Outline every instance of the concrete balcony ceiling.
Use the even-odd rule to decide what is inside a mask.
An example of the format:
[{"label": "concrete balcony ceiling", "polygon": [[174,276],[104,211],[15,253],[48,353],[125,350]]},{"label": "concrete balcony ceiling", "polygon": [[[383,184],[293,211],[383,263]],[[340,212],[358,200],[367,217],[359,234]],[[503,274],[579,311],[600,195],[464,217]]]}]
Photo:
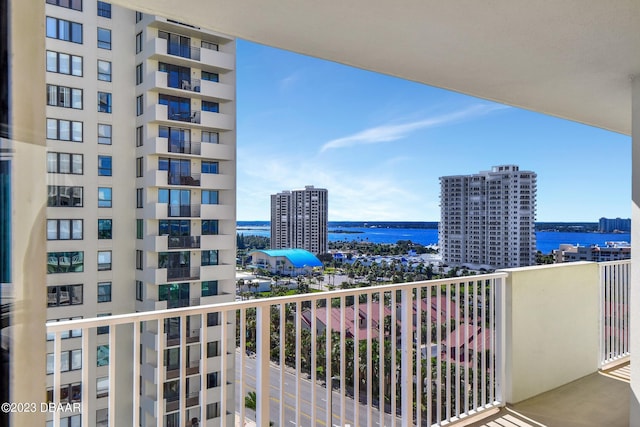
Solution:
[{"label": "concrete balcony ceiling", "polygon": [[640,3],[636,0],[573,0],[532,2],[503,0],[473,1],[408,0],[396,3],[380,0],[325,1],[293,0],[249,0],[240,2],[228,0],[191,0],[188,8],[169,0],[115,0],[111,3],[146,12],[158,14],[245,39],[386,74],[568,119],[625,134],[631,133],[631,76],[640,74]]}]

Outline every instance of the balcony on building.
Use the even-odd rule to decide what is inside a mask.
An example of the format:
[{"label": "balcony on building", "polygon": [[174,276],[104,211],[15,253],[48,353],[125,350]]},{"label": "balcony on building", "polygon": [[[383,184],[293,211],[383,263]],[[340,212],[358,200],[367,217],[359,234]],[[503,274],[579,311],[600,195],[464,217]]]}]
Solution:
[{"label": "balcony on building", "polygon": [[[257,425],[267,425],[270,419],[281,425],[311,418],[311,425],[367,425],[370,421],[387,425],[454,425],[459,422],[480,426],[507,425],[628,425],[629,382],[628,384],[630,260],[601,263],[581,262],[509,269],[490,274],[263,299],[215,304],[215,296],[200,298],[201,306],[133,314],[129,317],[105,317],[47,324],[48,332],[60,334],[71,329],[84,329],[130,323],[137,332],[141,322],[162,324],[170,319],[175,323],[171,334],[162,334],[161,343],[147,343],[158,349],[175,346],[205,345],[204,340],[223,339],[207,360],[221,365],[219,384],[236,383],[236,397],[255,390],[257,398]],[[225,405],[232,388],[199,389],[165,394],[164,410],[178,410],[182,398],[187,406],[220,398],[223,413],[243,419],[255,416],[245,409],[242,397],[234,409]],[[185,376],[202,374],[202,360],[194,354],[177,367]],[[131,354],[113,360],[119,367],[158,376],[158,370],[133,364]],[[130,394],[134,407],[142,400],[130,386],[117,391]],[[214,330],[200,325],[211,325],[208,313],[216,313],[217,323],[227,326]],[[192,319],[182,338],[179,319]],[[165,379],[177,378],[175,369],[164,372]],[[221,354],[235,354],[235,372],[232,363]],[[332,364],[325,362],[324,350],[331,351]],[[162,385],[155,380],[158,397],[163,395]],[[282,402],[275,412],[269,406],[272,401]],[[378,339],[384,339],[385,346],[377,346]],[[295,397],[285,401],[286,392]],[[245,373],[255,372],[255,380]],[[306,401],[318,402],[315,408]]]},{"label": "balcony on building", "polygon": [[[190,280],[196,280],[200,278],[200,267],[168,267],[166,275],[167,281]],[[176,306],[167,308],[186,307],[190,305],[190,299],[186,299],[182,300],[176,300],[172,302]]]},{"label": "balcony on building", "polygon": [[150,52],[150,58],[161,61],[163,59],[172,63],[188,67],[200,67],[205,66],[230,71],[235,69],[235,59],[234,55],[218,50],[208,48],[176,43],[171,43],[161,37],[150,39],[143,48],[143,52]]},{"label": "balcony on building", "polygon": [[168,185],[196,186],[200,187],[201,183],[201,174],[193,172],[189,173],[175,173],[171,171],[167,171],[167,181]]},{"label": "balcony on building", "polygon": [[199,204],[187,204],[183,205],[171,204],[167,204],[167,217],[200,217],[201,205]]}]

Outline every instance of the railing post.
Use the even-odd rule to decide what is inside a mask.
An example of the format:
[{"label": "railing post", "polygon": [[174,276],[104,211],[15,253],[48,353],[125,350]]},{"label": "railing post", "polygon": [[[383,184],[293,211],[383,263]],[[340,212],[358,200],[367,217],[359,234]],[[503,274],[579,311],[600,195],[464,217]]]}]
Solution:
[{"label": "railing post", "polygon": [[256,421],[258,426],[269,426],[269,399],[270,381],[269,382],[270,373],[270,306],[266,306],[258,306],[256,309],[256,326],[257,330],[256,349],[257,370],[256,375]]},{"label": "railing post", "polygon": [[496,366],[495,385],[496,401],[503,405],[506,404],[506,313],[506,277],[494,278],[496,306],[495,314],[496,336],[495,362]]},{"label": "railing post", "polygon": [[[412,314],[413,310],[412,297],[413,288],[404,288],[401,292],[401,323],[403,326],[401,330],[401,409],[402,427],[409,427],[413,425],[413,387],[412,364],[413,357],[412,350],[413,345],[412,340],[412,322],[413,324]],[[417,410],[420,411],[420,401],[417,405]],[[417,311],[421,310],[421,306],[417,306]],[[392,414],[393,420],[396,414]],[[417,329],[421,326],[417,324]],[[419,293],[417,300],[419,302]],[[418,365],[417,369],[421,369]]]}]

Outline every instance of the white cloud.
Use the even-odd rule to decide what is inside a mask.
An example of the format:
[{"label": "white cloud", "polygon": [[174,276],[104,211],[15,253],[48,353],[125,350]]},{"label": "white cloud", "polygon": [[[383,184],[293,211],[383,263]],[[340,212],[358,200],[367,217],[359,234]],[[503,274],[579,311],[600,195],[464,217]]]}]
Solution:
[{"label": "white cloud", "polygon": [[348,136],[331,140],[326,143],[321,147],[320,152],[335,148],[341,148],[359,145],[373,144],[393,141],[407,137],[409,134],[418,130],[444,125],[459,121],[476,117],[487,114],[498,109],[509,108],[508,106],[485,104],[478,104],[462,110],[451,113],[402,124],[391,124],[373,127]]},{"label": "white cloud", "polygon": [[369,164],[362,168],[346,169],[339,167],[323,156],[312,158],[292,155],[285,152],[275,153],[251,153],[247,150],[239,150],[238,189],[238,220],[269,219],[270,195],[280,191],[303,187],[309,185],[329,189],[329,220],[431,220],[436,213],[430,211],[430,204],[437,204],[437,193],[428,189],[429,185],[408,185],[405,174],[406,168],[400,167],[410,159],[401,155],[381,160],[377,165]]}]

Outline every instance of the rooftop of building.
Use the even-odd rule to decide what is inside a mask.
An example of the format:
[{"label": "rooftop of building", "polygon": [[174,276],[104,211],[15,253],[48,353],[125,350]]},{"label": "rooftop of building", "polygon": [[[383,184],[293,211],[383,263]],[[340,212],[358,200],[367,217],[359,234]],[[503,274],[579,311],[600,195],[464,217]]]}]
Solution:
[{"label": "rooftop of building", "polygon": [[252,255],[256,253],[263,253],[271,257],[286,257],[292,265],[297,268],[308,267],[321,267],[323,264],[317,257],[307,250],[301,249],[295,249],[281,249],[261,250],[251,251],[248,255]]}]

